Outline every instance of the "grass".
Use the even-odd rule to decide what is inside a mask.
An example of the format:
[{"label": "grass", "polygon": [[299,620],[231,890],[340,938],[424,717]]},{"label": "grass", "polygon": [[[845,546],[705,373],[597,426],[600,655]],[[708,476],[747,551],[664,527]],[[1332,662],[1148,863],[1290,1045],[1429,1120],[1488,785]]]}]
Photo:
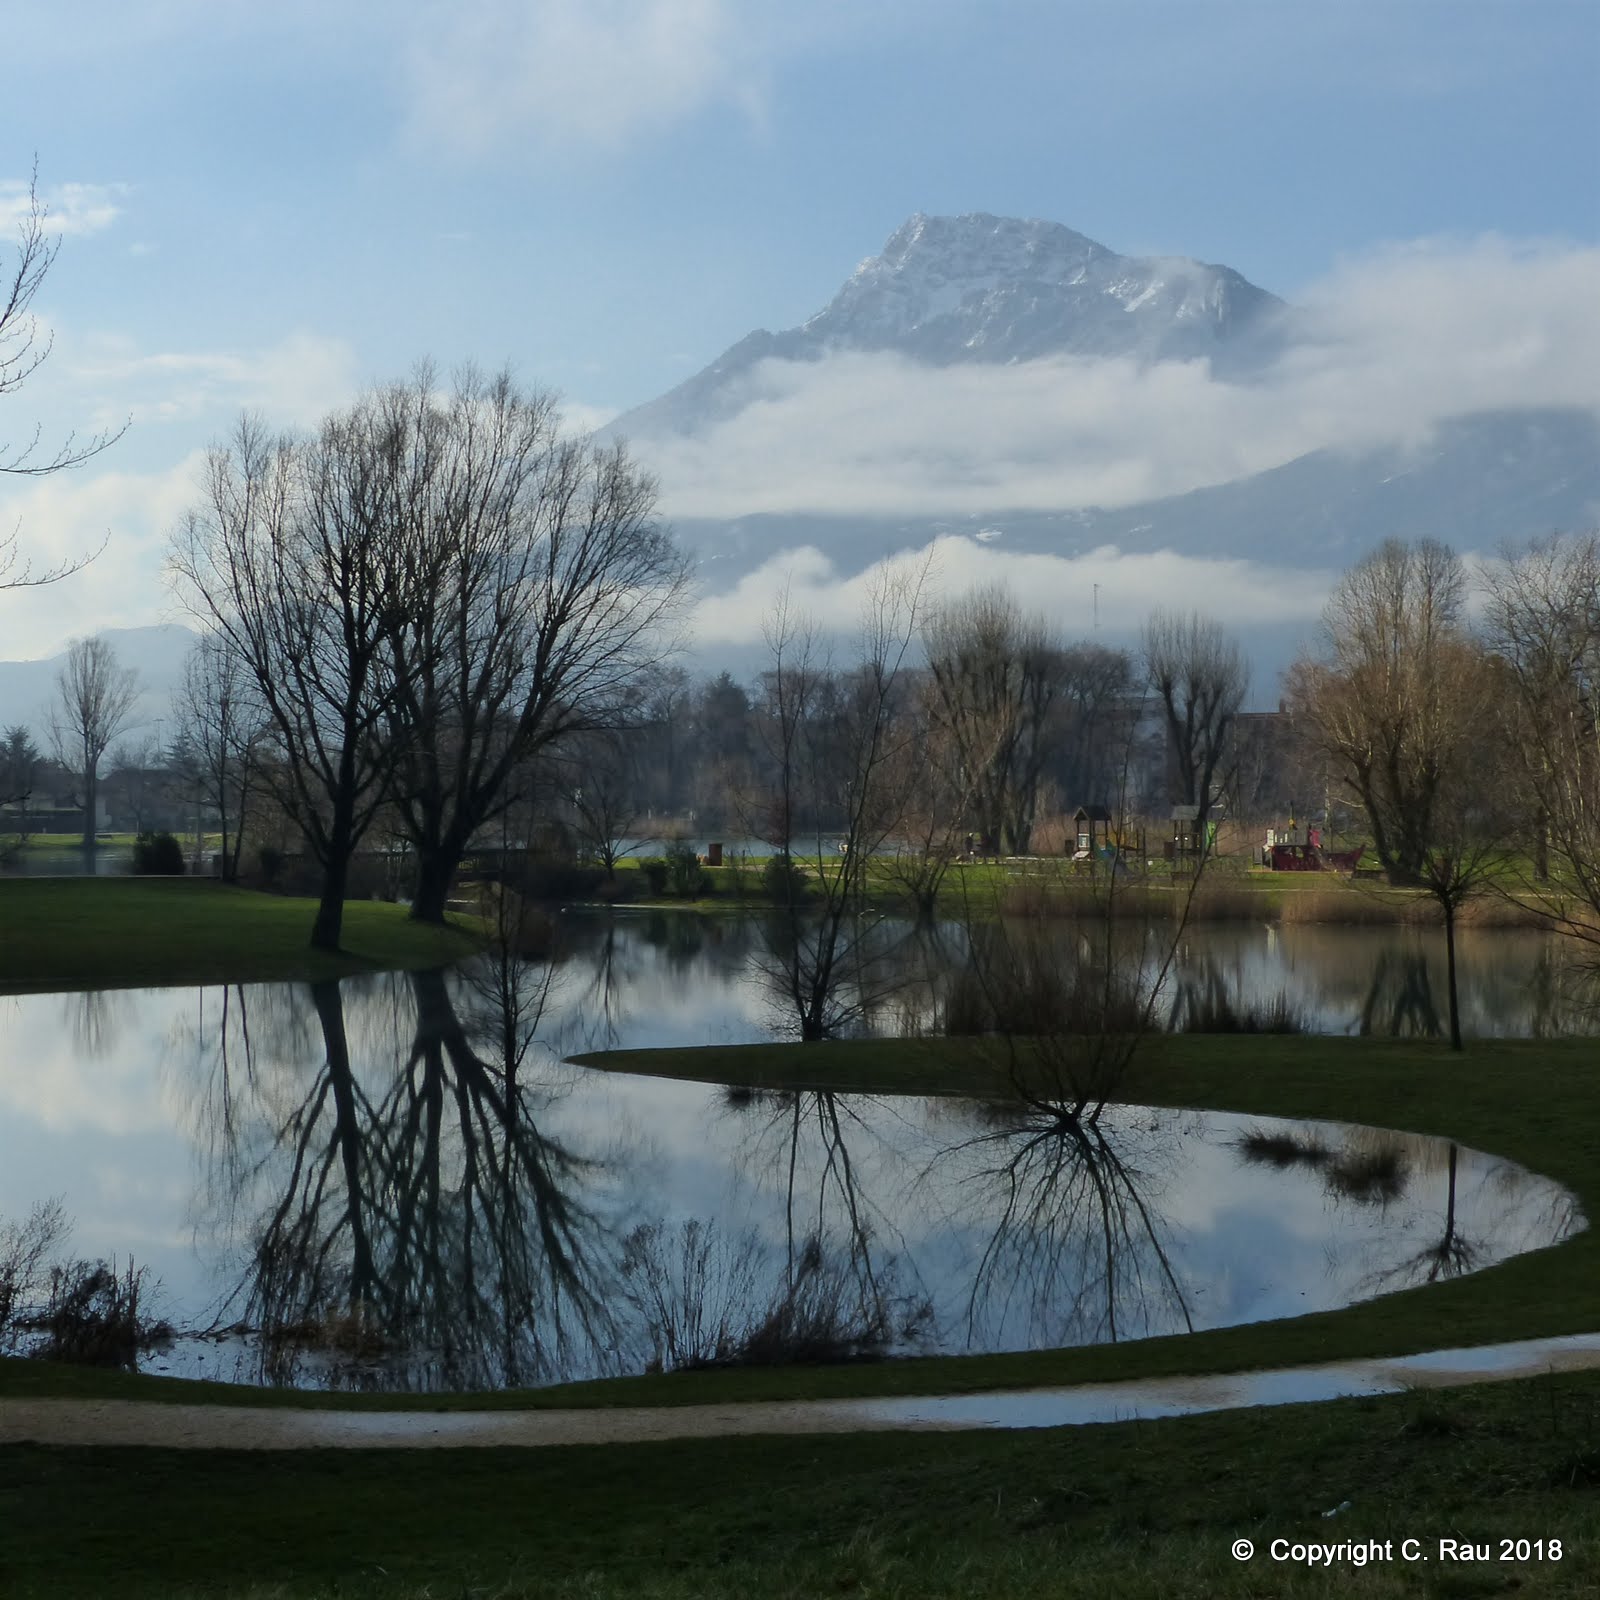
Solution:
[{"label": "grass", "polygon": [[324,979],[370,970],[431,967],[456,961],[473,946],[463,926],[442,930],[411,923],[404,907],[374,902],[351,902],[346,905],[342,949],[334,955],[311,951],[308,942],[316,902],[259,893],[206,880],[115,878],[52,879],[0,878],[0,993],[162,985]]},{"label": "grass", "polygon": [[[1461,1390],[1045,1432],[754,1438],[531,1450],[190,1453],[156,1450],[0,1448],[0,1592],[16,1600],[236,1596],[259,1600],[555,1596],[571,1600],[957,1596],[1001,1600],[1063,1595],[1209,1597],[1591,1595],[1597,1585],[1600,1375],[1586,1374]],[[1394,1560],[1314,1569],[1271,1560],[1271,1541],[1394,1541]],[[1562,1540],[1561,1560],[1498,1561],[1500,1538]],[[1491,1561],[1470,1566],[1439,1558],[1440,1537],[1490,1542]],[[1230,1554],[1235,1539],[1250,1538],[1260,1552],[1246,1564]],[[1427,1562],[1398,1557],[1405,1538],[1421,1540]]]}]

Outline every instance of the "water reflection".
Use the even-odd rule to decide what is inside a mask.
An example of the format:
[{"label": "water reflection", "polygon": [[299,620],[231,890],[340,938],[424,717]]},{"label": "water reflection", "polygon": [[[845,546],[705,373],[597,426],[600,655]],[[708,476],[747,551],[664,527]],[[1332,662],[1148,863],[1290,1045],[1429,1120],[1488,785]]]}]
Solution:
[{"label": "water reflection", "polygon": [[207,1100],[218,1118],[210,1142],[210,1215],[237,1235],[238,1278],[217,1320],[254,1336],[247,1347],[259,1381],[468,1388],[545,1382],[573,1368],[602,1369],[615,1347],[616,1217],[608,1202],[610,1153],[602,1137],[579,1147],[548,1131],[544,1116],[560,1088],[543,1079],[534,1044],[552,979],[549,967],[487,961],[460,985],[435,972],[395,978],[365,991],[328,983],[310,986],[309,1007],[319,1045],[308,1071],[305,1013],[278,1013],[265,1028],[242,992],[214,1030]]},{"label": "water reflection", "polygon": [[[1091,1126],[1015,1106],[926,1099],[748,1091],[585,1072],[562,1061],[585,1047],[761,1037],[770,1026],[765,930],[748,922],[659,915],[578,921],[557,959],[487,961],[457,973],[376,976],[337,984],[27,997],[0,1008],[0,1222],[59,1192],[76,1224],[72,1255],[134,1257],[165,1281],[171,1321],[214,1328],[212,1341],[179,1344],[166,1366],[263,1382],[428,1388],[485,1387],[717,1361],[1009,1349],[1144,1336],[1295,1313],[1472,1270],[1581,1227],[1570,1194],[1509,1164],[1438,1141],[1371,1130],[1112,1107]],[[1213,1013],[1296,978],[1300,1003],[1322,1016],[1335,993],[1354,1027],[1369,996],[1381,993],[1374,1017],[1416,1018],[1422,979],[1398,946],[1342,968],[1297,934],[1267,947],[1254,931],[1183,954],[1190,1014]],[[863,1016],[864,1027],[946,1025],[960,930],[886,930],[902,943],[903,988]]]},{"label": "water reflection", "polygon": [[983,1244],[972,1272],[965,1306],[969,1342],[981,1348],[1014,1343],[1020,1326],[1026,1345],[1047,1346],[1105,1342],[1194,1325],[1188,1292],[1173,1265],[1174,1222],[1165,1207],[1172,1180],[1181,1170],[1185,1125],[1153,1114],[1141,1122],[1116,1112],[1090,1120],[1046,1115],[1036,1110],[1000,1102],[979,1112],[987,1126],[939,1151],[926,1174],[931,1190],[954,1195],[959,1214]]}]

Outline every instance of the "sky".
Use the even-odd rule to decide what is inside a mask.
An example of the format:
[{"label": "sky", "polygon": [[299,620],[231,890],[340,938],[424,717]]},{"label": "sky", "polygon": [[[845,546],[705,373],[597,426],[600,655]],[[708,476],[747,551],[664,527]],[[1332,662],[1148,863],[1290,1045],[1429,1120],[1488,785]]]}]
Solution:
[{"label": "sky", "polygon": [[[911,213],[991,212],[1058,220],[1125,254],[1180,254],[1221,263],[1322,317],[1330,337],[1252,402],[1194,369],[1053,374],[962,374],[937,390],[891,363],[772,376],[777,401],[718,442],[654,459],[669,516],[815,506],[824,483],[834,511],[915,509],[987,417],[987,466],[1018,503],[1124,503],[1275,464],[1316,443],[1420,426],[1458,402],[1600,404],[1600,7],[1591,0],[1098,0],[549,0],[149,1],[18,8],[6,25],[13,71],[0,110],[0,225],[16,223],[33,166],[61,249],[33,305],[50,359],[0,402],[0,444],[128,428],[78,471],[36,481],[0,477],[0,526],[39,567],[107,543],[90,568],[51,588],[0,593],[0,659],[44,657],[83,632],[181,618],[161,573],[166,539],[195,496],[203,456],[244,409],[301,427],[423,358],[500,367],[564,395],[573,426],[594,425],[679,383],[749,331],[801,322]],[[1093,441],[1064,463],[1028,431],[1043,409],[1050,426]],[[744,627],[724,597],[700,609],[706,639]],[[807,579],[842,602],[855,578],[812,567]],[[1313,615],[1316,587],[1295,579],[1293,605]],[[1250,594],[1219,567],[1216,588]]]}]

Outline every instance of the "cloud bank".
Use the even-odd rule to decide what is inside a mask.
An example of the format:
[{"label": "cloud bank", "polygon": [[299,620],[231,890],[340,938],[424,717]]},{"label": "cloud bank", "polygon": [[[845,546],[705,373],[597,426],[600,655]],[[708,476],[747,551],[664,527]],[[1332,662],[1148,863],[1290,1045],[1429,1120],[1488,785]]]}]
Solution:
[{"label": "cloud bank", "polygon": [[785,590],[792,606],[826,630],[847,633],[854,628],[882,568],[913,577],[928,562],[927,601],[952,597],[989,583],[1004,584],[1032,611],[1042,611],[1071,636],[1087,636],[1098,626],[1113,638],[1133,635],[1153,608],[1197,609],[1230,626],[1315,621],[1337,574],[1302,567],[1278,568],[1246,561],[1184,556],[1171,552],[1132,554],[1107,546],[1074,558],[1009,552],[955,534],[938,539],[924,551],[906,551],[859,573],[842,572],[825,554],[812,548],[779,553],[740,579],[729,592],[702,597],[691,620],[699,644],[760,645],[764,621]]}]

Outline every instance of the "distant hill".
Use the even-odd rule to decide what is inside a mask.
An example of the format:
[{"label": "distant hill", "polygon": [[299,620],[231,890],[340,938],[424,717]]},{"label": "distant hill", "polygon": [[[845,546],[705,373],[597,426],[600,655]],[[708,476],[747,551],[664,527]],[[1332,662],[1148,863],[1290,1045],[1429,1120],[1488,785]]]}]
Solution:
[{"label": "distant hill", "polygon": [[[157,721],[171,722],[170,700],[180,681],[185,657],[198,636],[193,630],[175,623],[136,628],[104,630],[102,636],[112,645],[122,666],[134,668],[140,675],[140,692],[126,737],[155,733]],[[48,710],[55,697],[57,676],[65,658],[65,650],[52,657],[33,661],[0,661],[0,727],[21,723],[30,727],[41,747],[47,747]]]}]

